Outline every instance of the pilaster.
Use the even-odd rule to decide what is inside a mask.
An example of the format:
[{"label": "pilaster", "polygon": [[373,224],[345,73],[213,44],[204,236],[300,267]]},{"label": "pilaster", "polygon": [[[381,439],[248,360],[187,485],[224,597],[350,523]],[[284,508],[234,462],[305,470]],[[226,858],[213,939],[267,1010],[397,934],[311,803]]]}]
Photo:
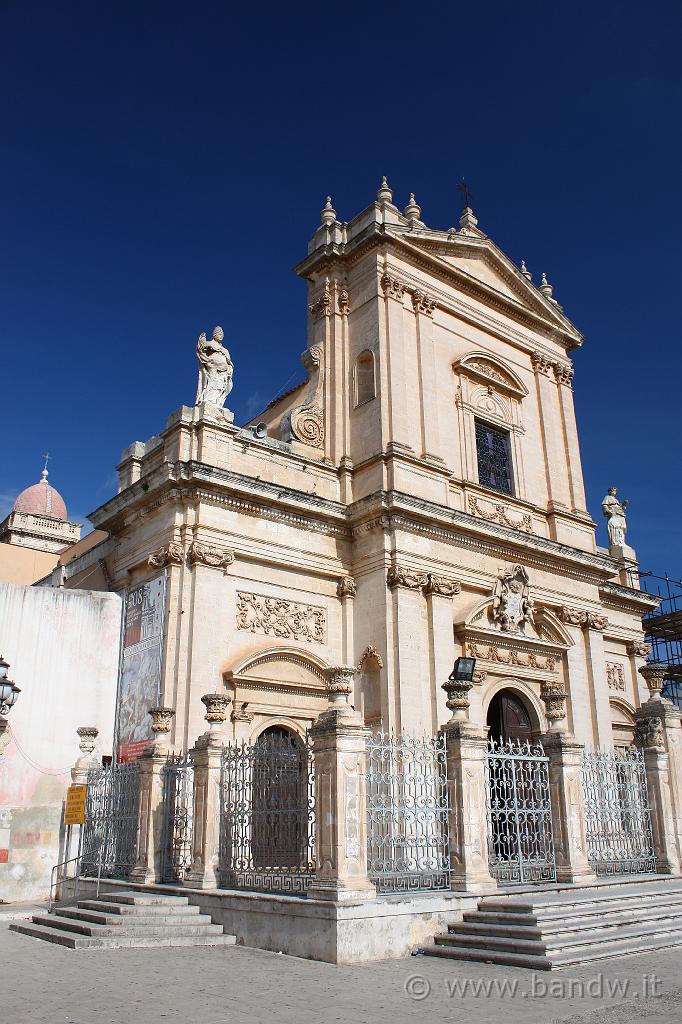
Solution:
[{"label": "pilaster", "polygon": [[449,811],[448,819],[451,866],[451,889],[473,892],[488,892],[498,887],[489,870],[486,812],[486,741],[482,732],[468,722],[453,718],[444,727],[446,746]]}]

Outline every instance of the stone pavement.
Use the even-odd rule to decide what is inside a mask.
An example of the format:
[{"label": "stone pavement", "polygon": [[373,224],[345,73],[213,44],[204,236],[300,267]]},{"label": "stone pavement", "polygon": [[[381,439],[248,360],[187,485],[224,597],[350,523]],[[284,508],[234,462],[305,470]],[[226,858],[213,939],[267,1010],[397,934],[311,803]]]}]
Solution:
[{"label": "stone pavement", "polygon": [[626,1024],[665,1024],[682,1019],[682,975],[679,948],[564,971],[536,973],[517,969],[417,957],[355,967],[338,967],[241,947],[168,948],[74,951],[10,932],[5,922],[0,923],[0,961],[3,965],[3,989],[0,998],[0,1019],[17,1024],[181,1024],[323,1024],[397,1024],[424,1020],[522,1024]]}]

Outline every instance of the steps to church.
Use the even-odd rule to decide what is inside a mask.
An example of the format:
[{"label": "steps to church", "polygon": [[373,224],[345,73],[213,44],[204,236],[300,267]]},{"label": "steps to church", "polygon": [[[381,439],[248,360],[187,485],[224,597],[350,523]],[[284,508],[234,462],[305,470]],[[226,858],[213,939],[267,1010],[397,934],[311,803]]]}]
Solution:
[{"label": "steps to church", "polygon": [[35,914],[30,921],[16,921],[10,924],[10,929],[21,934],[50,941],[73,949],[114,948],[161,946],[235,945],[236,939],[234,935],[225,934],[222,926],[214,923],[209,915],[200,913],[196,908],[190,905],[187,897],[135,892],[122,892],[115,894],[108,893],[100,898],[80,901],[75,908],[55,908],[51,913]]},{"label": "steps to church", "polygon": [[520,896],[502,894],[480,898],[477,910],[465,912],[462,921],[449,927],[447,934],[435,935],[433,944],[420,949],[427,955],[546,970],[598,961],[606,958],[641,953],[682,944],[682,882],[669,880],[651,884],[630,883],[572,890],[527,892]]}]

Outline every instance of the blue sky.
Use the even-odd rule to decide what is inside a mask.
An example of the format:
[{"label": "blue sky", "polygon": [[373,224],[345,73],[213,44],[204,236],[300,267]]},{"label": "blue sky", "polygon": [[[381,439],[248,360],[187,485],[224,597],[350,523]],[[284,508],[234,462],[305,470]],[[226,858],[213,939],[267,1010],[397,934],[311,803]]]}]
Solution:
[{"label": "blue sky", "polygon": [[0,490],[3,513],[19,489],[38,479],[45,448],[51,451],[50,475],[75,517],[82,518],[113,493],[115,464],[124,445],[158,432],[170,410],[193,402],[196,379],[194,344],[199,331],[221,323],[237,369],[230,404],[238,421],[250,417],[299,372],[305,337],[305,287],[290,270],[303,255],[327,192],[343,220],[371,202],[382,174],[387,174],[400,206],[414,190],[428,226],[446,228],[457,221],[461,205],[456,183],[463,176],[470,182],[480,226],[517,262],[523,257],[537,278],[546,270],[560,302],[587,339],[576,358],[575,392],[590,509],[606,542],[599,502],[611,482],[631,501],[629,537],[646,569],[682,576],[680,445],[680,132],[682,8],[674,3],[407,5],[276,6],[265,3],[249,15],[226,3],[61,3],[0,1],[0,98],[3,158],[0,162],[0,325],[5,433]]}]

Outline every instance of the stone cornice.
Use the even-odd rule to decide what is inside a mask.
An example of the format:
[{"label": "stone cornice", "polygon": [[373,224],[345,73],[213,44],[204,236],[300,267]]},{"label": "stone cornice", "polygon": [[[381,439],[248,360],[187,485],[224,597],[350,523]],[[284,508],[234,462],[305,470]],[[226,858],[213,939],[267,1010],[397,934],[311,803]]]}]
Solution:
[{"label": "stone cornice", "polygon": [[641,613],[655,609],[660,603],[660,598],[640,590],[609,581],[600,585],[600,595],[604,604],[614,607],[635,608],[639,609]]}]

